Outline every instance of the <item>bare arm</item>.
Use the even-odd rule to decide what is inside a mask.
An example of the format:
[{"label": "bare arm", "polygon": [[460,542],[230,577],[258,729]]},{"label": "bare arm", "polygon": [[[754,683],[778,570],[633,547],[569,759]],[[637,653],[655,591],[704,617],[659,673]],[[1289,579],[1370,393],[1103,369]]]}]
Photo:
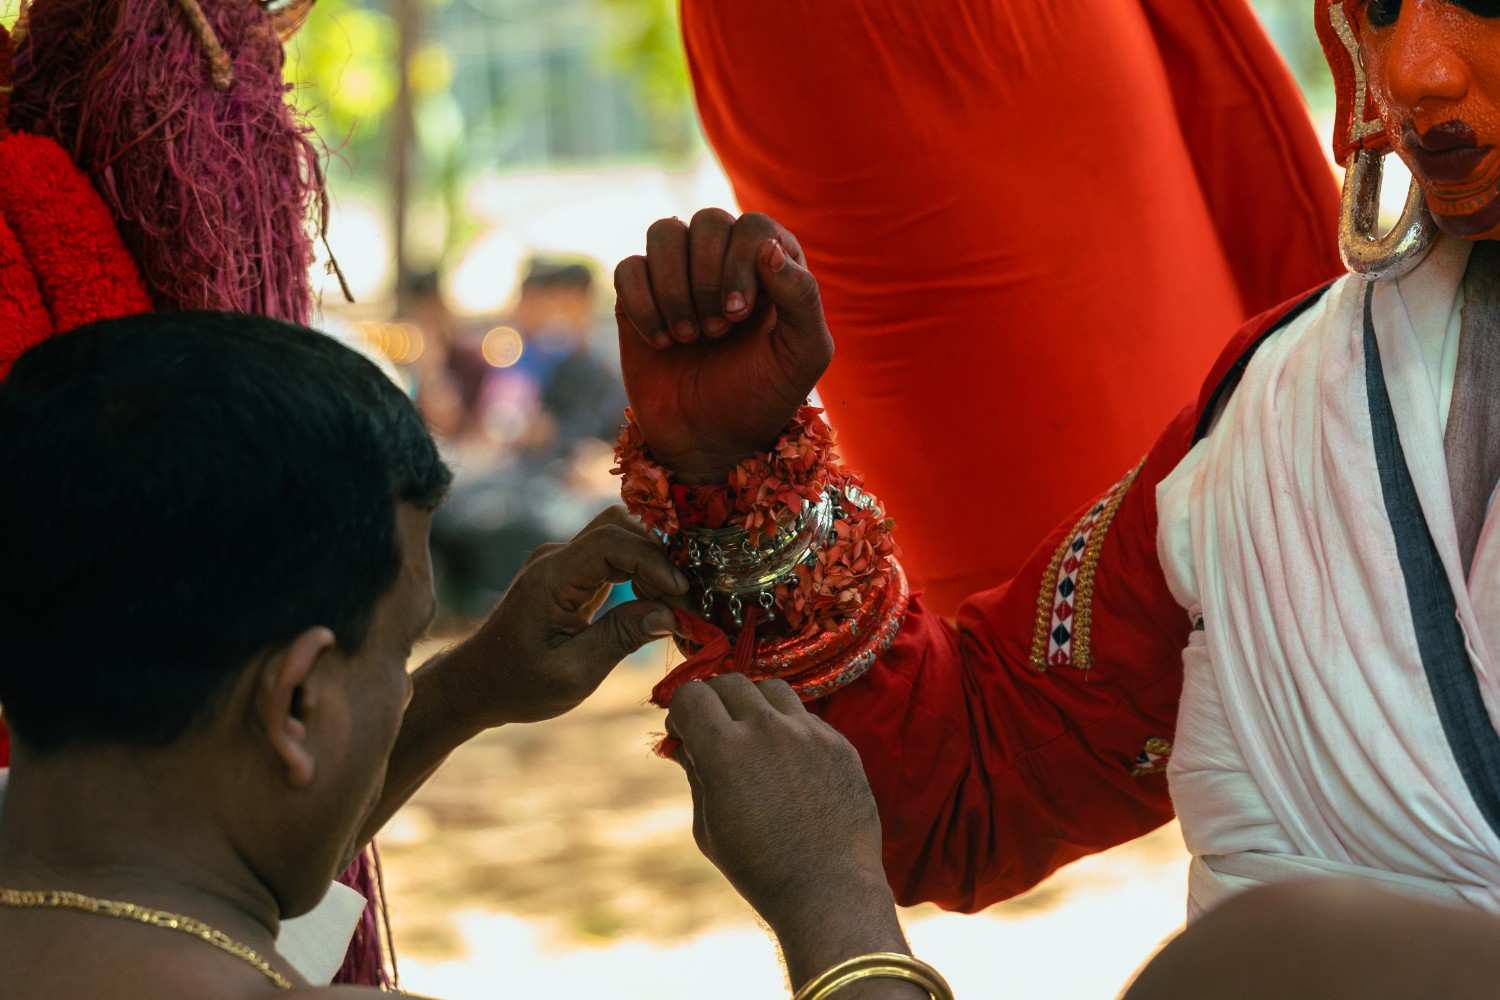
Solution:
[{"label": "bare arm", "polygon": [[1275,997],[1279,1000],[1403,1000],[1410,997],[1442,997],[1446,1000],[1481,1000],[1495,996],[1500,975],[1500,919],[1476,909],[1444,905],[1359,882],[1322,880],[1256,889],[1224,904],[1180,935],[1143,969],[1122,1000],[1166,1000],[1210,996],[1227,1000]]},{"label": "bare arm", "polygon": [[[701,850],[777,934],[794,991],[821,972],[848,959],[875,952],[910,954],[881,865],[880,820],[857,753],[849,742],[807,710],[783,680],[753,683],[741,674],[730,674],[684,685],[673,698],[666,729],[682,743],[677,757],[687,773],[694,801],[694,835]],[[922,1000],[925,992],[900,980],[870,979],[840,993],[851,1000]]]},{"label": "bare arm", "polygon": [[[876,952],[911,953],[898,920],[892,895],[883,878],[877,877],[864,885],[858,878],[836,879],[808,887],[798,898],[796,911],[774,926],[794,991],[828,968],[853,957]],[[928,995],[915,985],[896,980],[872,979],[848,988],[840,994],[850,1000],[928,1000]]]},{"label": "bare arm", "polygon": [[687,583],[659,546],[619,507],[601,513],[570,544],[545,546],[529,560],[497,608],[475,634],[425,663],[413,676],[413,696],[391,755],[383,793],[361,836],[366,843],[458,746],[489,728],[515,722],[536,722],[560,716],[584,700],[622,659],[646,643],[672,632],[671,610],[658,601],[633,600],[593,620],[613,584],[631,580],[644,592],[670,597],[686,593]]}]

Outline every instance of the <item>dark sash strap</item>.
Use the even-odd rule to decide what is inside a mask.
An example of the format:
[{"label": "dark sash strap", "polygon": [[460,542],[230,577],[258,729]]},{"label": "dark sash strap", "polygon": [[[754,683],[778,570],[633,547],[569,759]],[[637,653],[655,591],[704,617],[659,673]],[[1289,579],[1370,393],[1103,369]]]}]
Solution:
[{"label": "dark sash strap", "polygon": [[1444,436],[1444,449],[1462,563],[1467,579],[1486,518],[1489,499],[1500,477],[1500,243],[1485,241],[1474,248],[1464,280],[1464,302],[1455,381]]},{"label": "dark sash strap", "polygon": [[1384,501],[1396,544],[1420,654],[1449,747],[1474,799],[1495,832],[1500,834],[1500,739],[1488,715],[1466,645],[1450,583],[1423,514],[1405,458],[1384,376],[1375,330],[1372,304],[1374,287],[1371,282],[1364,304],[1364,347],[1371,428]]},{"label": "dark sash strap", "polygon": [[[1258,350],[1275,334],[1288,326],[1320,301],[1332,286],[1331,282],[1321,286],[1304,296],[1271,322],[1248,343],[1213,385],[1202,405],[1192,441],[1195,445],[1207,436],[1222,407],[1238,386]],[[1222,358],[1216,369],[1224,363]]]}]

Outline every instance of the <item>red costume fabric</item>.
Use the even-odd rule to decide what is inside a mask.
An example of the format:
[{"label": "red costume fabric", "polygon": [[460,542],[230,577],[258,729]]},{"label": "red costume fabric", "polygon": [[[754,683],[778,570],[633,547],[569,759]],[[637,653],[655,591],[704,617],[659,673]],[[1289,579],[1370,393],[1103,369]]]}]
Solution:
[{"label": "red costume fabric", "polygon": [[966,600],[954,625],[916,600],[894,645],[866,676],[816,705],[817,711],[858,747],[881,810],[888,875],[899,902],[933,901],[947,908],[974,911],[1024,891],[1072,860],[1142,835],[1173,817],[1165,775],[1182,683],[1181,653],[1193,624],[1169,592],[1157,557],[1155,487],[1185,456],[1224,392],[1231,388],[1254,346],[1296,312],[1282,305],[1245,324],[1221,356],[1195,404],[1178,413],[1134,472],[1049,534],[1012,580]]},{"label": "red costume fabric", "polygon": [[1015,572],[1038,536],[1095,488],[1100,470],[1129,468],[1210,366],[1224,329],[1340,272],[1336,244],[1337,190],[1297,91],[1244,0],[1053,3],[971,0],[935,5],[892,0],[684,0],[683,29],[702,121],[745,210],[764,210],[796,232],[820,281],[839,353],[819,387],[849,465],[865,474],[898,524],[904,563],[933,613],[951,614],[963,597]]}]

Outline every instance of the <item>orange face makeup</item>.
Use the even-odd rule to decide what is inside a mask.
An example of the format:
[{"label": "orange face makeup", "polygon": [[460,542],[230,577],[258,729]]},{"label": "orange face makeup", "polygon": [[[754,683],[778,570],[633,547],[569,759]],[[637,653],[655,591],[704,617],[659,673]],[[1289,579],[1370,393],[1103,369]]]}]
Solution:
[{"label": "orange face makeup", "polygon": [[1467,239],[1500,239],[1500,0],[1367,0],[1359,19],[1364,64],[1373,96],[1394,149],[1408,165],[1426,193],[1428,205],[1440,229]]}]

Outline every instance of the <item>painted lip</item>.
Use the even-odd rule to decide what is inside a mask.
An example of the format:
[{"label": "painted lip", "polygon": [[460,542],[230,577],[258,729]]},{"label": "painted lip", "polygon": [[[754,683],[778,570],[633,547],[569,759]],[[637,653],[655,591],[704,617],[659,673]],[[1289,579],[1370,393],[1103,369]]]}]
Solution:
[{"label": "painted lip", "polygon": [[1472,179],[1481,169],[1493,150],[1491,146],[1481,146],[1473,129],[1461,121],[1451,120],[1435,126],[1420,134],[1413,123],[1408,122],[1403,128],[1403,143],[1421,174],[1429,180],[1442,184],[1457,184]]}]

